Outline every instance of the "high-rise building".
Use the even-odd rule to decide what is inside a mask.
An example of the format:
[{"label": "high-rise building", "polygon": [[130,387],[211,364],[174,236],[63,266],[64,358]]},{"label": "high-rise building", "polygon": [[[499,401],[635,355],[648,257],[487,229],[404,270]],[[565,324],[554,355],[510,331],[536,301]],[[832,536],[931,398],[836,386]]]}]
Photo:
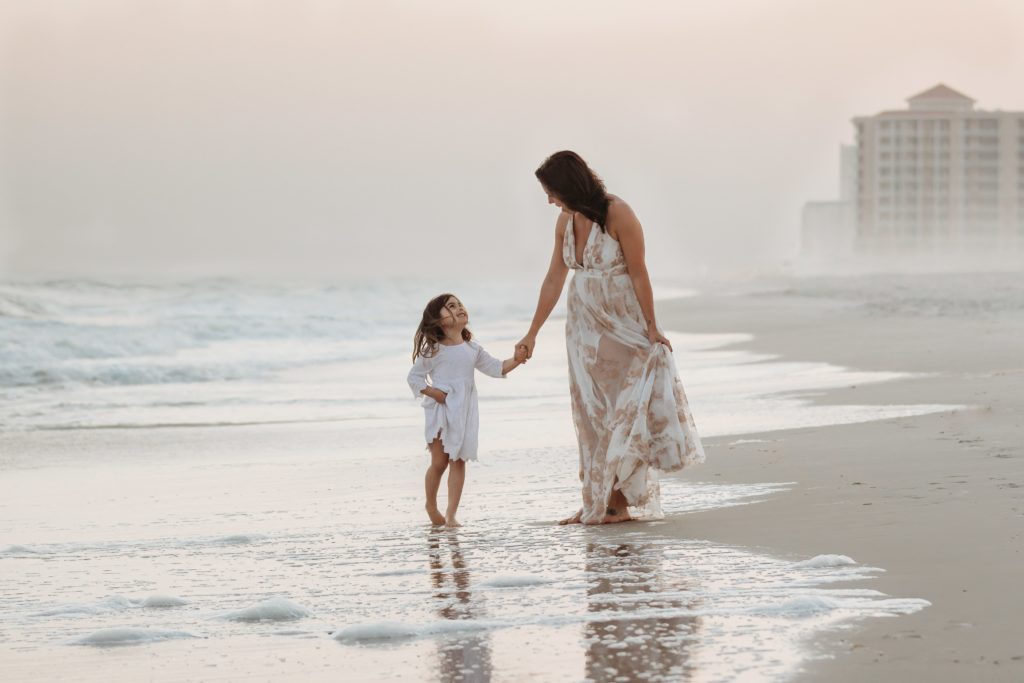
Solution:
[{"label": "high-rise building", "polygon": [[964,248],[975,249],[1024,248],[1024,112],[988,111],[976,109],[974,100],[942,84],[907,99],[910,107],[852,119],[856,128],[856,193],[852,199],[855,209],[855,247],[860,251],[903,249],[922,251]]}]

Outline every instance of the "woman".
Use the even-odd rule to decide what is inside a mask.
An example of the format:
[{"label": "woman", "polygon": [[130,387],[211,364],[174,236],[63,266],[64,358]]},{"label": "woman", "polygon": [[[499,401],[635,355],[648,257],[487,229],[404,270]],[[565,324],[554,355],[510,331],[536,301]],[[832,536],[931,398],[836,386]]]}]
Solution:
[{"label": "woman", "polygon": [[556,222],[555,247],[529,332],[517,343],[532,357],[537,335],[559,298],[569,269],[575,270],[568,292],[566,331],[572,407],[579,445],[583,508],[573,516],[560,522],[593,524],[623,522],[631,519],[629,506],[660,514],[657,471],[671,472],[704,460],[703,450],[671,353],[671,345],[656,325],[652,288],[645,263],[643,229],[630,207],[623,200],[606,192],[603,182],[575,152],[563,151],[553,154],[535,172],[550,202],[562,210]]}]

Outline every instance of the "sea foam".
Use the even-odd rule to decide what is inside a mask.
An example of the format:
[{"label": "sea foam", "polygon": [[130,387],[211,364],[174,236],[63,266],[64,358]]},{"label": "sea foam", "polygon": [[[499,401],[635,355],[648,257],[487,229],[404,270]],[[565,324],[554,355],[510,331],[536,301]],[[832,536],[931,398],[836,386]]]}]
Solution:
[{"label": "sea foam", "polygon": [[847,555],[825,554],[823,555],[818,555],[808,560],[800,562],[794,563],[794,567],[807,568],[825,568],[832,567],[853,566],[858,563]]},{"label": "sea foam", "polygon": [[480,585],[489,587],[500,588],[525,587],[549,583],[550,580],[540,576],[528,574],[508,574],[495,576],[489,579],[482,581]]},{"label": "sea foam", "polygon": [[456,619],[431,622],[426,624],[414,624],[387,620],[370,622],[350,626],[334,632],[332,637],[339,642],[354,643],[369,643],[411,639],[415,638],[494,629],[510,625],[509,623],[468,619]]},{"label": "sea foam", "polygon": [[123,611],[131,607],[133,603],[128,599],[119,595],[115,595],[91,605],[77,604],[64,605],[31,614],[32,617],[46,617],[70,615],[88,615],[92,616]]},{"label": "sea foam", "polygon": [[177,607],[187,605],[188,601],[176,596],[163,594],[153,594],[144,599],[139,603],[141,607],[148,608],[153,608],[160,609]]},{"label": "sea foam", "polygon": [[840,603],[836,600],[827,597],[815,595],[808,595],[790,599],[777,604],[752,607],[745,611],[750,613],[767,616],[776,616],[802,618],[828,613],[840,607]]},{"label": "sea foam", "polygon": [[193,634],[181,631],[174,631],[123,627],[103,629],[83,637],[69,641],[69,644],[98,647],[107,647],[142,644],[182,638],[196,638]]},{"label": "sea foam", "polygon": [[433,573],[435,570],[425,568],[415,568],[411,569],[402,569],[388,570],[370,573],[369,576],[382,577],[405,576]]},{"label": "sea foam", "polygon": [[300,619],[310,616],[310,612],[305,608],[284,598],[277,597],[260,602],[244,609],[225,613],[220,617],[228,620],[246,622],[271,621],[288,621]]},{"label": "sea foam", "polygon": [[257,534],[234,534],[213,539],[211,542],[216,545],[241,545],[254,543],[264,539],[265,536]]},{"label": "sea foam", "polygon": [[422,634],[420,629],[414,625],[393,621],[376,621],[348,627],[337,631],[333,634],[333,638],[341,642],[368,642],[388,640],[398,640],[418,637]]},{"label": "sea foam", "polygon": [[0,555],[13,556],[38,556],[46,554],[46,551],[22,545],[11,545],[0,551]]}]

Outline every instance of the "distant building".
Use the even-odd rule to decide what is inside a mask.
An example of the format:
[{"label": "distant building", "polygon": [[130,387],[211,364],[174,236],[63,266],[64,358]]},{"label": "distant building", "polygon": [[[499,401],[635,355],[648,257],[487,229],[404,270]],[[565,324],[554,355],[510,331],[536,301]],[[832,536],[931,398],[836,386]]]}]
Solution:
[{"label": "distant building", "polygon": [[[802,234],[804,255],[825,255],[819,249],[845,245],[860,253],[901,251],[958,253],[962,251],[1024,250],[1024,112],[987,111],[975,109],[974,100],[942,84],[907,99],[910,107],[852,119],[856,129],[856,146],[841,148],[840,202],[810,202],[804,208]],[[844,205],[851,213],[842,214]]]},{"label": "distant building", "polygon": [[856,203],[858,187],[858,158],[856,146],[850,145],[841,145],[840,150],[840,200],[844,202]]},{"label": "distant building", "polygon": [[841,145],[840,150],[839,189],[840,201],[813,201],[805,203],[802,213],[800,250],[802,258],[812,261],[819,260],[827,261],[847,256],[853,252],[854,246],[857,187],[857,148],[850,145]]},{"label": "distant building", "polygon": [[909,108],[853,119],[856,129],[858,174],[856,208],[856,241],[858,249],[892,248],[941,249],[951,246],[987,248],[1010,246],[1019,247],[1024,241],[1024,112],[983,111],[974,109],[974,100],[946,86],[939,85],[908,99]]}]

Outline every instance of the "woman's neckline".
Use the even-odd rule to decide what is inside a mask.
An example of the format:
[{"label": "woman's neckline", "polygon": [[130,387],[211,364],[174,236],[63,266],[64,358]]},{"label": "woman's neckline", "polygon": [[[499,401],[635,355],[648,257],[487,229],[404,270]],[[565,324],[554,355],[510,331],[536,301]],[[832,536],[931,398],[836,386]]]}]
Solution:
[{"label": "woman's neckline", "polygon": [[584,216],[585,220],[590,220],[590,228],[583,245],[583,255],[580,259],[576,236],[576,212],[570,213],[569,227],[572,237],[572,247],[574,262],[581,268],[585,268],[584,263],[587,249],[593,236],[594,231],[599,229],[597,223]]},{"label": "woman's neckline", "polygon": [[[603,236],[617,243],[619,241],[614,237],[613,237],[607,227],[602,231],[596,223],[592,221],[592,226],[584,247],[584,252],[589,244],[592,235],[595,229],[601,232]],[[574,259],[575,257],[575,212],[570,212],[569,217],[570,215],[568,227],[573,236]],[[584,216],[585,220],[591,220],[585,216]]]}]

